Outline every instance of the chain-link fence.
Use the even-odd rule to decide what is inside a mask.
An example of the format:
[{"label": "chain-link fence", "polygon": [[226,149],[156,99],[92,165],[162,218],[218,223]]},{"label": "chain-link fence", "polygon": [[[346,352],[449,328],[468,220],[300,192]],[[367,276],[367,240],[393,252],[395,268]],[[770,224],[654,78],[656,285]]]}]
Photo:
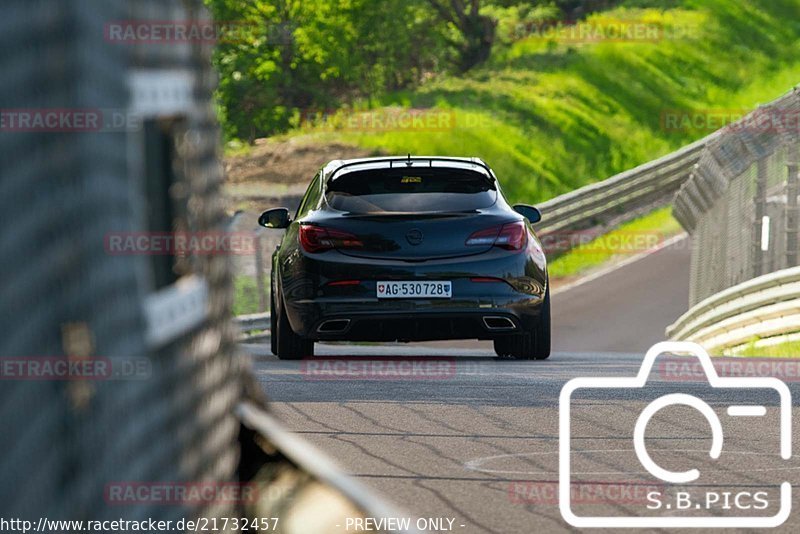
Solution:
[{"label": "chain-link fence", "polygon": [[798,179],[800,112],[800,93],[794,91],[784,97],[759,109],[726,129],[707,145],[692,174],[676,196],[674,214],[692,236],[691,306],[721,291],[762,275],[798,265]]},{"label": "chain-link fence", "polygon": [[230,258],[216,253],[181,257],[152,250],[113,249],[114,237],[154,238],[164,233],[225,232],[217,128],[211,95],[217,80],[211,68],[212,40],[137,38],[156,25],[205,24],[201,0],[144,1],[4,0],[0,9],[0,65],[4,74],[0,90],[3,118],[0,134],[0,211],[3,215],[0,259],[0,422],[0,518],[172,520],[236,515],[236,500],[191,496],[201,486],[237,483],[239,421],[232,410],[242,397],[242,369],[235,355],[235,330],[231,324]]}]

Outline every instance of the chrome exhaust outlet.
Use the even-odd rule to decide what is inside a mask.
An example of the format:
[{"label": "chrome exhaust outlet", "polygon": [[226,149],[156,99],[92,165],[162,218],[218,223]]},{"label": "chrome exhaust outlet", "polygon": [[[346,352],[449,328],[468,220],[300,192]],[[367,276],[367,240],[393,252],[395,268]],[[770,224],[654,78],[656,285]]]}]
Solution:
[{"label": "chrome exhaust outlet", "polygon": [[509,330],[515,330],[516,326],[512,320],[506,317],[500,316],[484,316],[482,319],[485,327],[490,331]]},{"label": "chrome exhaust outlet", "polygon": [[350,324],[350,319],[334,319],[332,320],[327,320],[320,324],[317,330],[318,333],[340,333],[346,331]]}]

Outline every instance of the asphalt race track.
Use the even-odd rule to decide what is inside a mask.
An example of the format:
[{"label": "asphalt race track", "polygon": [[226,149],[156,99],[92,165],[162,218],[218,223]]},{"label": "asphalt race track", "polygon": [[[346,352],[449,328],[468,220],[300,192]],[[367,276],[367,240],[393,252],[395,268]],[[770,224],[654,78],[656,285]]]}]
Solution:
[{"label": "asphalt race track", "polygon": [[[351,356],[360,364],[376,356],[381,364],[429,360],[441,364],[439,375],[386,380],[360,375],[332,378],[317,374],[325,362],[280,362],[265,345],[244,346],[253,357],[254,369],[277,414],[293,429],[333,457],[343,468],[416,517],[453,518],[453,532],[557,532],[575,530],[562,519],[557,496],[559,473],[559,395],[564,384],[574,377],[634,377],[648,348],[663,338],[664,328],[688,308],[689,252],[684,241],[553,297],[554,355],[545,362],[497,360],[488,343],[471,342],[398,345],[319,345],[318,355]],[[574,512],[580,516],[648,516],[646,495],[655,490],[662,495],[662,515],[681,516],[675,490],[656,482],[637,461],[633,449],[633,429],[639,413],[652,399],[667,393],[690,393],[708,401],[720,418],[726,435],[720,460],[710,460],[711,432],[702,414],[690,408],[671,406],[654,416],[646,430],[648,450],[657,464],[676,472],[698,467],[702,475],[691,489],[691,516],[701,501],[712,510],[705,515],[775,515],[779,505],[777,486],[782,482],[800,483],[797,460],[782,460],[779,455],[778,395],[768,390],[710,390],[700,378],[669,373],[667,363],[656,367],[646,388],[620,391],[599,390],[575,392],[571,421]],[[726,406],[757,403],[768,408],[764,417],[733,417],[726,414]],[[768,496],[765,510],[743,509],[758,491]],[[795,513],[778,531],[798,531],[800,522]],[[722,503],[740,494],[743,507],[725,510]],[[794,399],[799,394],[796,381],[789,383]]]}]

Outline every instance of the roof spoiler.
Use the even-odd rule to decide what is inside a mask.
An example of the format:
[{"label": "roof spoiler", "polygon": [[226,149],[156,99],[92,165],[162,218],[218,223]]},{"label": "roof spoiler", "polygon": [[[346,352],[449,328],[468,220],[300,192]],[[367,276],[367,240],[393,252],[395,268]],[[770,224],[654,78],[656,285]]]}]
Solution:
[{"label": "roof spoiler", "polygon": [[434,161],[441,161],[446,162],[476,165],[487,171],[489,176],[495,179],[492,169],[484,162],[478,158],[473,158],[469,159],[448,157],[411,157],[410,155],[406,158],[398,157],[370,159],[366,161],[363,160],[344,163],[333,170],[328,176],[327,181],[331,181],[340,171],[353,166],[377,163],[389,163],[389,169],[394,168],[396,164],[399,168],[403,164],[428,161],[431,168]]}]

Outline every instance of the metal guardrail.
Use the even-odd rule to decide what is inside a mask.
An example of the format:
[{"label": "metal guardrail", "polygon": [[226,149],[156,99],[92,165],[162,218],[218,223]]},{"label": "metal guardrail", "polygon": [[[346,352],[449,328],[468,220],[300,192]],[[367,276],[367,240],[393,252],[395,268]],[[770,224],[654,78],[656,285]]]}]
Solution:
[{"label": "metal guardrail", "polygon": [[800,331],[800,266],[759,277],[723,291],[704,300],[691,309],[666,330],[670,339],[700,343],[709,350],[720,350],[740,347],[758,339],[780,337]]},{"label": "metal guardrail", "polygon": [[262,331],[270,329],[270,313],[268,312],[264,313],[236,316],[235,321],[243,333],[255,331]]},{"label": "metal guardrail", "polygon": [[692,172],[707,144],[715,139],[719,134],[715,133],[668,155],[602,181],[560,196],[539,205],[543,215],[543,221],[537,227],[538,231],[545,232],[578,229],[607,223],[612,220],[628,219],[636,217],[640,208],[645,208],[659,203],[668,204],[672,198]]},{"label": "metal guardrail", "polygon": [[270,312],[263,313],[237,316],[234,320],[240,331],[240,341],[254,342],[269,339],[271,326],[270,319]]}]

